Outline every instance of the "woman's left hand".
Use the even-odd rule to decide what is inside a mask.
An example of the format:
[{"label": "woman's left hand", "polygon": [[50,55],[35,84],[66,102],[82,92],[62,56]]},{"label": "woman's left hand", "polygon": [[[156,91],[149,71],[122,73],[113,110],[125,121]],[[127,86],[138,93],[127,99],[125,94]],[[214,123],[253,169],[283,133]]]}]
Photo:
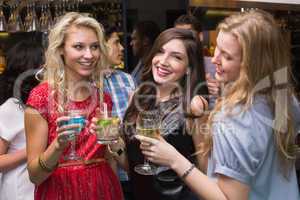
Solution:
[{"label": "woman's left hand", "polygon": [[173,165],[177,158],[179,153],[172,145],[168,143],[161,137],[158,138],[160,139],[155,139],[138,135],[134,136],[141,142],[140,147],[142,151],[142,152],[148,160],[152,162],[160,165],[164,165],[170,167]]}]

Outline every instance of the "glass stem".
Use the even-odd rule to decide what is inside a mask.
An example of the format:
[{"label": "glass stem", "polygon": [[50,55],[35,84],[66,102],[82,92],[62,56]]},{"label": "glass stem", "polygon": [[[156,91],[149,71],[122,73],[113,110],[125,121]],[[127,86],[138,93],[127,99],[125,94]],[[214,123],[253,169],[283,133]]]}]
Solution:
[{"label": "glass stem", "polygon": [[144,159],[144,166],[150,167],[149,161],[146,159]]},{"label": "glass stem", "polygon": [[76,136],[75,135],[75,138],[71,141],[71,144],[70,155],[75,155],[76,153],[76,138],[75,140]]}]

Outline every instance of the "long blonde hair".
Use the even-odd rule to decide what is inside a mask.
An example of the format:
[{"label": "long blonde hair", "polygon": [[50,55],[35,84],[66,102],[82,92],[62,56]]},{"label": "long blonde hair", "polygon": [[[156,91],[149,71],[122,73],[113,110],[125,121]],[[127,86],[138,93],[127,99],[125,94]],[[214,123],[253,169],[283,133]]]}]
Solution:
[{"label": "long blonde hair", "polygon": [[[229,33],[235,36],[242,48],[242,58],[239,78],[231,84],[226,85],[224,94],[217,102],[208,119],[208,123],[211,128],[215,114],[221,111],[225,106],[227,114],[232,114],[233,108],[238,104],[243,106],[243,111],[246,111],[252,104],[254,96],[258,94],[262,94],[266,97],[269,104],[274,115],[273,124],[274,137],[280,160],[284,169],[292,165],[295,159],[295,154],[290,147],[295,144],[294,137],[294,132],[290,109],[288,105],[290,101],[292,93],[292,89],[289,83],[289,78],[291,73],[290,66],[290,56],[289,52],[288,41],[285,41],[282,32],[271,15],[265,11],[259,10],[253,10],[241,13],[228,17],[218,25],[218,31]],[[203,152],[208,153],[212,147],[212,136],[210,132],[205,140],[206,148]],[[279,107],[280,103],[284,104]]]},{"label": "long blonde hair", "polygon": [[87,15],[74,12],[69,12],[63,16],[55,25],[53,29],[50,31],[49,38],[49,45],[46,52],[46,59],[45,66],[46,70],[44,76],[43,81],[47,81],[52,89],[54,89],[54,92],[58,94],[58,98],[59,97],[63,98],[59,100],[58,99],[59,105],[58,109],[63,109],[61,104],[64,104],[66,100],[66,96],[65,93],[67,88],[66,83],[64,69],[64,62],[60,52],[63,47],[68,31],[71,26],[81,26],[86,27],[91,29],[95,32],[98,39],[100,48],[101,56],[96,66],[96,70],[95,71],[90,78],[90,82],[100,83],[101,70],[107,66],[107,50],[105,44],[104,31],[102,25],[95,20],[95,19],[88,16]]}]

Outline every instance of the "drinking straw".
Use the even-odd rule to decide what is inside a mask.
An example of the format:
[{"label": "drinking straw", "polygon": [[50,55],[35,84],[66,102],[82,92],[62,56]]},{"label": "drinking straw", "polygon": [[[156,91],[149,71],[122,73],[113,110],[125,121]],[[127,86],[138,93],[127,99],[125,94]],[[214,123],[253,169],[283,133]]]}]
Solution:
[{"label": "drinking straw", "polygon": [[103,108],[104,118],[108,118],[108,112],[107,105],[104,101],[103,104]]}]

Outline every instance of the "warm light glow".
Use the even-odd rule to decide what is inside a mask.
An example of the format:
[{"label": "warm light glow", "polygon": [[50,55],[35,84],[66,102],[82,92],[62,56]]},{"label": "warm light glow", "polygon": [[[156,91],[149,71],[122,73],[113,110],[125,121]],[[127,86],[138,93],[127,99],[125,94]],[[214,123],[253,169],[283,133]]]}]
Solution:
[{"label": "warm light glow", "polygon": [[8,37],[9,35],[9,33],[7,32],[0,32],[0,37]]}]

